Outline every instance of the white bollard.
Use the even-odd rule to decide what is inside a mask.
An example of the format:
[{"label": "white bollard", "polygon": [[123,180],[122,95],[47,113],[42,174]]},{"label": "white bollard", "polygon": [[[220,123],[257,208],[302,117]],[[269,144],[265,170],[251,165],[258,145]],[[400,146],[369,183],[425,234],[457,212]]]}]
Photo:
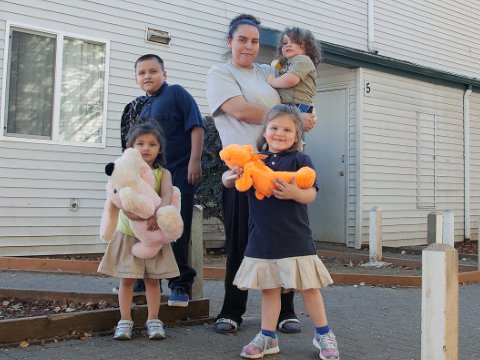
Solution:
[{"label": "white bollard", "polygon": [[432,244],[422,251],[422,287],[421,356],[421,360],[458,360],[458,256],[457,252],[452,246],[444,244]]},{"label": "white bollard", "polygon": [[442,243],[443,235],[442,236],[443,230],[443,218],[442,214],[436,212],[432,212],[428,214],[427,221],[427,243],[430,244],[438,243],[438,244]]},{"label": "white bollard", "polygon": [[479,272],[480,270],[480,221],[479,224],[477,235],[477,248],[478,256],[477,263]]},{"label": "white bollard", "polygon": [[195,204],[193,211],[192,223],[189,247],[188,260],[188,265],[195,269],[197,273],[192,286],[192,299],[196,299],[203,298],[203,211],[201,207]]},{"label": "white bollard", "polygon": [[382,215],[380,207],[373,207],[370,212],[369,237],[369,261],[372,263],[380,262],[383,258],[382,251]]},{"label": "white bollard", "polygon": [[450,211],[445,211],[443,215],[443,226],[442,243],[454,247],[454,212]]}]

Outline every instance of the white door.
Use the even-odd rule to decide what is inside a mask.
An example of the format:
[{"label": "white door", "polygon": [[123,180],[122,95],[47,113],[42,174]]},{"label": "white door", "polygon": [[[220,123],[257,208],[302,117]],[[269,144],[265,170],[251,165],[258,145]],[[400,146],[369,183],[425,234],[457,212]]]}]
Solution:
[{"label": "white door", "polygon": [[319,91],[315,99],[315,109],[318,121],[314,130],[306,135],[306,143],[305,152],[311,157],[317,172],[317,181],[319,188],[315,202],[309,205],[309,218],[314,240],[328,242],[347,243],[346,233],[347,201],[347,170],[348,150],[347,143],[348,135],[347,131],[348,117],[348,89],[344,87]]}]

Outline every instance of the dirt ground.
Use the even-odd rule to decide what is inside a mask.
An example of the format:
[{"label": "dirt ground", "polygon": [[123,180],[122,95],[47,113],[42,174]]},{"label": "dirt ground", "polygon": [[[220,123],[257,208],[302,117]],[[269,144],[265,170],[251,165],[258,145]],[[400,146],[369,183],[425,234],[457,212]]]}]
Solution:
[{"label": "dirt ground", "polygon": [[[418,275],[422,273],[420,268],[414,268],[386,263],[378,267],[370,267],[362,261],[345,259],[336,257],[328,257],[320,256],[322,261],[330,272],[339,273],[351,273],[374,274],[380,274],[395,275],[399,274],[406,275]],[[211,253],[205,256],[204,261],[205,266],[220,267],[225,266],[226,261],[226,257],[223,253]]]},{"label": "dirt ground", "polygon": [[12,319],[37,316],[86,311],[97,310],[109,308],[115,308],[119,304],[109,304],[104,300],[100,300],[99,302],[75,303],[70,303],[65,299],[62,301],[54,301],[40,300],[32,301],[23,299],[11,298],[0,298],[0,320]]},{"label": "dirt ground", "polygon": [[[99,302],[77,303],[70,303],[65,299],[62,301],[49,301],[45,300],[33,301],[22,299],[0,297],[0,320],[64,313],[86,311],[116,307],[118,304],[108,304],[103,300]],[[363,262],[347,260],[340,258],[320,257],[330,272],[341,273],[385,274],[419,275],[422,270],[388,264],[381,268],[362,267]],[[216,251],[204,254],[204,265],[208,267],[221,267],[225,266],[226,256],[223,251]],[[73,259],[78,260],[99,260],[99,256],[95,255],[83,256],[61,256],[62,259],[69,260]],[[56,256],[53,258],[60,258]]]},{"label": "dirt ground", "polygon": [[[330,272],[339,273],[351,273],[374,274],[394,275],[415,276],[421,275],[421,266],[415,268],[408,266],[404,266],[388,263],[384,263],[377,267],[368,266],[368,260],[364,261],[352,260],[336,257],[330,257],[320,256],[322,261]],[[475,261],[478,255],[477,244],[477,240],[468,244],[462,243],[456,243],[455,247],[459,253],[459,259],[471,260]],[[213,250],[207,252],[204,256],[204,262],[205,266],[213,266],[220,267],[225,266],[226,261],[226,257],[223,250]],[[383,252],[384,257],[392,256],[400,258],[410,255],[421,255],[422,247],[406,247],[404,248],[388,249]],[[348,250],[341,246],[328,247],[329,248],[337,251]],[[368,249],[357,251],[353,253],[361,253],[365,255],[369,254]],[[322,249],[320,249],[320,254],[322,253]]]},{"label": "dirt ground", "polygon": [[[108,308],[114,307],[118,304],[109,304],[105,301],[82,303],[70,303],[65,299],[62,301],[31,301],[13,298],[0,298],[0,320],[19,318],[50,314],[66,313]],[[401,266],[387,263],[380,267],[372,267],[368,266],[362,261],[355,261],[347,259],[335,257],[321,257],[321,258],[328,270],[333,273],[347,273],[416,276],[422,275],[420,267],[416,268],[405,266]],[[224,250],[216,250],[214,251],[207,251],[204,255],[204,265],[210,267],[225,267],[226,257]],[[469,244],[460,243],[455,246],[459,252],[459,258],[474,260],[478,255],[477,242],[472,242]],[[69,260],[88,260],[97,261],[101,260],[101,254],[95,254],[91,255],[68,255],[46,256],[42,258],[51,258]],[[422,251],[418,249],[396,249],[400,255],[416,253],[418,255]],[[368,254],[368,250],[363,253]],[[385,252],[383,256],[388,256]]]}]

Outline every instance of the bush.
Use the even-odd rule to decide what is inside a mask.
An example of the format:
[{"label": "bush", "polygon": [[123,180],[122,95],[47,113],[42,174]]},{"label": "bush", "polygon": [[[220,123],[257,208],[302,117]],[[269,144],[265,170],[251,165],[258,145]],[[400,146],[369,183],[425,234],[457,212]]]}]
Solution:
[{"label": "bush", "polygon": [[226,168],[223,162],[219,157],[219,152],[222,148],[219,135],[215,127],[212,116],[206,116],[205,121],[206,126],[205,133],[204,146],[202,156],[202,165],[203,177],[202,181],[197,187],[195,196],[196,204],[201,205],[203,209],[203,214],[204,218],[215,217],[219,219],[223,222],[222,203],[222,192],[223,187],[221,179],[222,175]]}]

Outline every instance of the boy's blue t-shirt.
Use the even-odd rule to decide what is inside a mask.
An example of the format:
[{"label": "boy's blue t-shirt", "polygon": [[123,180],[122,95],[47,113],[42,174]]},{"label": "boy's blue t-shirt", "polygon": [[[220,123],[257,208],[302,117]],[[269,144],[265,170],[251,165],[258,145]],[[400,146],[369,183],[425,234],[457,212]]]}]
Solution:
[{"label": "boy's blue t-shirt", "polygon": [[164,131],[166,139],[166,163],[165,168],[177,173],[180,168],[184,168],[185,174],[181,177],[185,179],[186,184],[184,184],[188,189],[189,185],[187,179],[188,163],[190,158],[191,148],[191,131],[194,126],[198,126],[205,127],[204,122],[197,104],[192,96],[181,86],[176,84],[170,85],[165,82],[161,87],[154,95],[150,96],[141,109],[140,116],[149,118],[158,121]]}]

